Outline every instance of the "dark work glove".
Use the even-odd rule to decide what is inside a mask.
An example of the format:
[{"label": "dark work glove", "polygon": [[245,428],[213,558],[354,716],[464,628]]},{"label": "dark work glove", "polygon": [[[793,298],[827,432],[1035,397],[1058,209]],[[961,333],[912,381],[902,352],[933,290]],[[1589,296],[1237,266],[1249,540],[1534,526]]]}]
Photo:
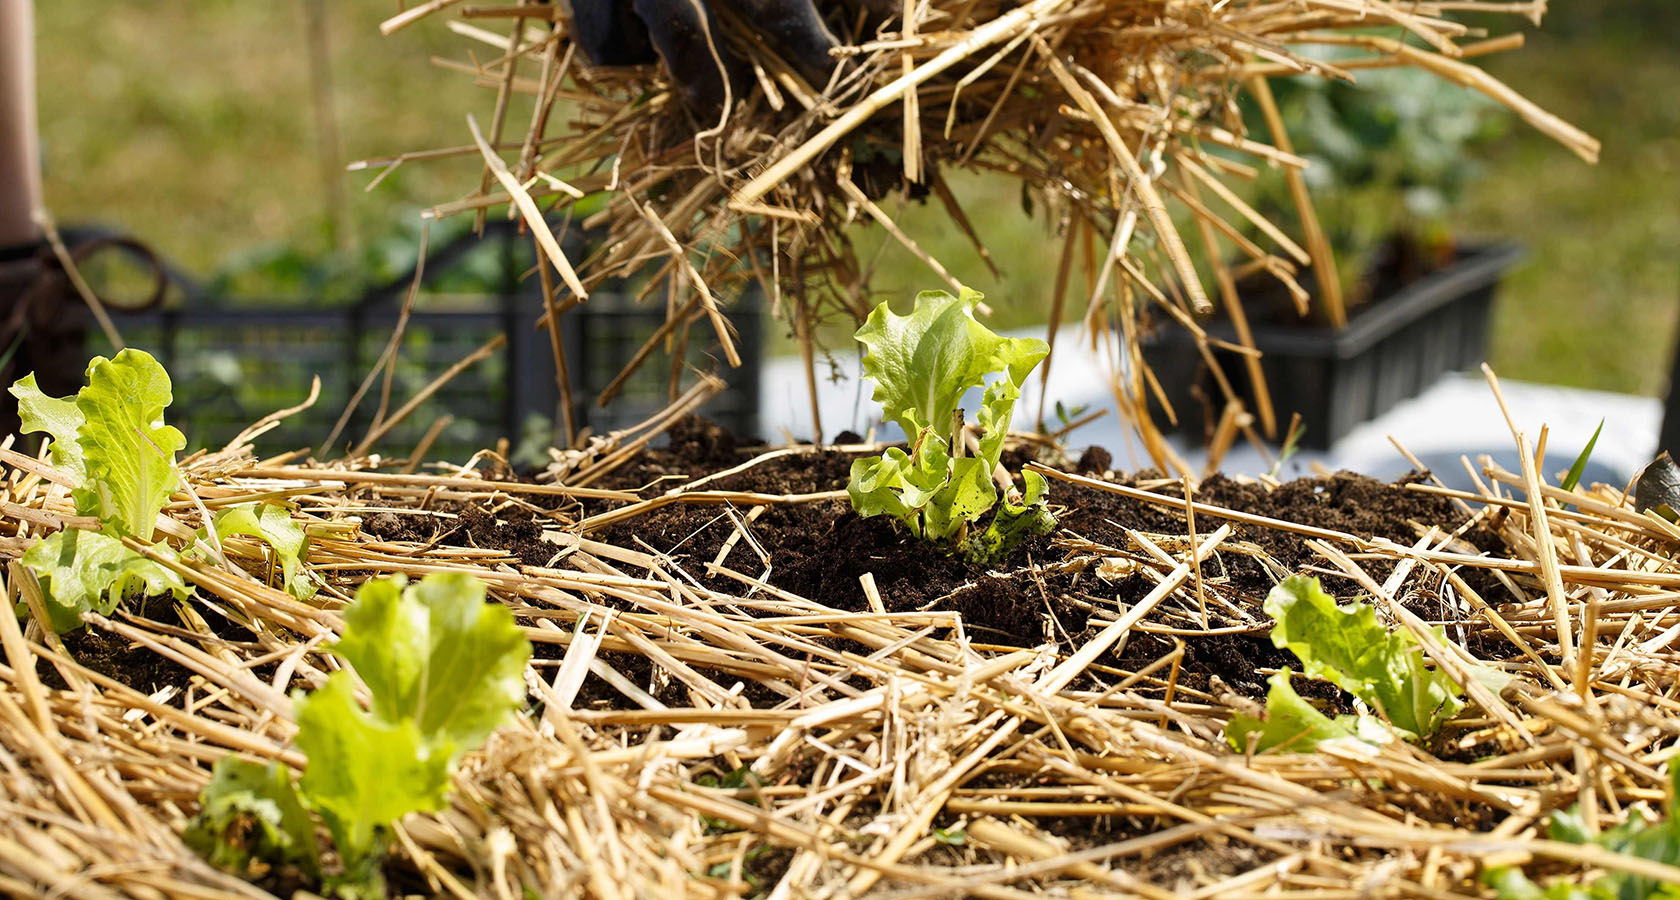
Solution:
[{"label": "dark work glove", "polygon": [[[685,99],[701,116],[712,117],[723,107],[726,82],[738,96],[746,82],[741,61],[731,53],[715,30],[712,6],[721,0],[571,0],[576,41],[595,65],[641,65],[663,58]],[[850,16],[863,9],[868,23],[876,26],[901,9],[901,0],[732,0],[732,7],[761,31],[772,50],[809,82],[819,88],[826,84],[840,61],[829,53],[840,44],[821,14],[835,9]]]}]

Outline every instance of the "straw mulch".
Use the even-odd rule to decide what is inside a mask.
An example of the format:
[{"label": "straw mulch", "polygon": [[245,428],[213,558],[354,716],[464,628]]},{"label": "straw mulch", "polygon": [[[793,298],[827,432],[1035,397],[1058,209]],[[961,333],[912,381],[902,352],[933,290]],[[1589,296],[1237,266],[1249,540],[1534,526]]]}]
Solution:
[{"label": "straw mulch", "polygon": [[[679,411],[559,458],[546,481],[513,481],[493,453],[427,474],[392,472],[376,456],[336,464],[252,456],[248,446],[190,458],[164,534],[179,545],[208,509],[257,499],[292,504],[313,538],[307,564],[327,585],[315,601],[301,604],[279,588],[261,547],[229,539],[225,560],[182,564],[197,599],[177,610],[155,603],[94,617],[73,645],[118,647],[123,663],[102,673],[42,627],[40,587],[14,559],[40,535],[71,521],[65,476],[39,459],[0,449],[7,472],[0,527],[7,596],[29,615],[0,618],[0,895],[61,898],[263,897],[267,892],[209,869],[178,838],[215,760],[230,751],[299,767],[288,691],[317,685],[336,664],[327,651],[356,583],[379,574],[471,571],[520,616],[539,651],[527,675],[531,711],[462,763],[448,811],[408,817],[397,830],[389,876],[403,890],[463,898],[588,897],[1469,897],[1484,866],[1507,862],[1578,877],[1606,868],[1680,880],[1679,869],[1543,839],[1545,815],[1576,802],[1599,828],[1662,804],[1664,767],[1676,764],[1680,529],[1632,510],[1614,486],[1566,491],[1547,483],[1526,439],[1521,474],[1483,467],[1484,490],[1461,498],[1508,549],[1486,555],[1427,521],[1409,546],[1199,504],[1180,533],[1129,531],[1128,544],[1105,547],[1062,532],[1036,572],[1085,571],[1087,597],[1122,569],[1155,585],[1141,600],[1093,609],[1094,636],[1074,646],[990,647],[939,608],[897,614],[877,593],[866,612],[835,610],[769,585],[751,528],[761,507],[819,502],[834,494],[771,496],[715,490],[710,479],[646,497],[597,486]],[[1183,650],[1127,671],[1100,661],[1127,636],[1264,631],[1260,599],[1220,577],[1228,562],[1260,552],[1232,528],[1305,542],[1315,567],[1353,579],[1395,628],[1411,629],[1449,672],[1478,655],[1517,677],[1501,697],[1482,689],[1443,740],[1429,746],[1244,757],[1221,740],[1223,721],[1252,700],[1180,684]],[[673,504],[722,506],[742,533],[701,574],[640,543],[597,541],[603,525]],[[1177,481],[1133,486],[1043,470],[1062,484],[1119,493],[1164,511],[1185,509]],[[479,515],[530,522],[517,552],[458,526]],[[446,525],[425,543],[373,536],[375,518]],[[1439,644],[1416,612],[1422,598],[1449,640]],[[1498,595],[1471,589],[1492,574]]]},{"label": "straw mulch", "polygon": [[[626,367],[625,376],[658,349],[681,355],[714,343],[729,364],[739,364],[726,308],[744,281],[756,281],[801,345],[815,406],[819,322],[860,324],[876,301],[868,287],[877,247],[857,247],[846,225],[875,222],[882,242],[899,241],[928,264],[930,286],[971,276],[948,270],[895,222],[893,210],[908,194],[938,204],[991,262],[973,222],[985,212],[962,209],[947,176],[964,171],[1020,182],[1061,246],[1060,274],[1043,299],[1053,334],[1064,310],[1084,308],[1086,329],[1114,347],[1117,397],[1160,469],[1182,470],[1149,421],[1148,397],[1159,393],[1137,348],[1151,321],[1189,329],[1213,361],[1195,317],[1227,306],[1250,360],[1243,374],[1218,372],[1225,397],[1235,400],[1230,377],[1254,381],[1254,417],[1268,438],[1280,436],[1234,284],[1245,274],[1269,273],[1288,285],[1305,315],[1309,296],[1296,283],[1310,265],[1324,285],[1322,316],[1334,325],[1346,321],[1334,260],[1265,79],[1292,73],[1335,80],[1383,67],[1416,67],[1493,98],[1585,160],[1596,160],[1599,143],[1475,67],[1472,58],[1521,47],[1521,33],[1492,37],[1448,17],[1479,13],[1540,21],[1546,2],[1323,0],[919,0],[878,33],[842,32],[844,63],[828,85],[809,85],[721,3],[718,38],[748,64],[754,81],[719,120],[697,121],[661,67],[591,68],[568,36],[565,4],[430,0],[391,18],[382,29],[391,34],[438,13],[466,42],[462,58],[437,61],[496,92],[492,114],[470,124],[471,143],[358,163],[386,173],[405,163],[448,156],[483,156],[484,175],[465,197],[430,209],[428,217],[495,211],[523,217],[551,265],[539,267],[552,319],[610,280],[634,277],[644,295],[659,287],[668,322]],[[1296,208],[1292,221],[1271,223],[1242,200],[1242,183],[1267,166],[1286,169]],[[606,233],[586,258],[569,260],[544,217]],[[1247,133],[1236,101],[1246,93],[1267,116],[1265,133]],[[532,100],[529,120],[509,113],[515,95]],[[1193,224],[1194,235],[1181,235],[1173,217]]]}]

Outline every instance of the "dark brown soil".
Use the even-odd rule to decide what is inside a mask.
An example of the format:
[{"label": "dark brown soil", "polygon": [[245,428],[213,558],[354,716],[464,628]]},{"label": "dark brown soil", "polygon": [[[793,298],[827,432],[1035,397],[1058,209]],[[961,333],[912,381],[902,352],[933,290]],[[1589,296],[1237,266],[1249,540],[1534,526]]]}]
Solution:
[{"label": "dark brown soil", "polygon": [[[100,629],[85,626],[60,637],[70,656],[87,669],[118,681],[141,692],[149,694],[165,687],[185,688],[194,674],[191,670],[152,650]],[[135,610],[137,615],[178,625],[178,619],[170,599],[160,597],[141,600]],[[46,686],[63,690],[68,686],[58,671],[49,661],[43,659],[38,662],[38,675]],[[215,613],[205,612],[207,620]]]},{"label": "dark brown soil", "polygon": [[[1073,647],[1091,635],[1118,607],[1142,599],[1154,582],[1137,575],[1106,582],[1077,560],[1071,542],[1112,547],[1117,557],[1132,547],[1125,530],[1179,536],[1187,532],[1183,513],[1095,489],[1053,482],[1051,500],[1060,522],[1055,534],[1030,541],[996,566],[977,567],[910,538],[889,518],[859,518],[844,499],[768,507],[750,526],[751,537],[770,562],[769,583],[841,610],[862,610],[867,603],[858,577],[870,572],[891,610],[938,609],[960,611],[972,641],[1021,647],[1053,639]],[[1419,535],[1414,523],[1453,527],[1463,518],[1448,500],[1348,473],[1293,481],[1268,492],[1263,486],[1214,476],[1202,485],[1197,499],[1219,506],[1329,529],[1411,543]],[[663,553],[693,576],[721,590],[738,590],[740,583],[705,572],[737,527],[723,507],[693,505],[661,508],[596,533],[599,540]],[[1260,626],[1252,633],[1176,636],[1186,644],[1179,684],[1196,689],[1217,689],[1214,678],[1248,697],[1263,697],[1267,672],[1297,663],[1289,652],[1276,649]],[[749,460],[756,449],[739,449],[726,433],[702,422],[682,424],[669,447],[649,450],[613,476],[608,485],[653,496],[693,478]],[[709,484],[709,488],[796,495],[844,488],[854,454],[816,449],[785,456]],[[512,509],[497,518],[466,510],[446,541],[507,550],[528,564],[545,565],[555,548],[541,539],[542,524]],[[1209,588],[1254,610],[1280,576],[1254,557],[1226,551],[1203,568]],[[1256,544],[1285,574],[1321,562],[1296,534],[1237,525],[1233,539]],[[1138,632],[1100,664],[1134,671],[1173,651],[1174,637]],[[375,517],[366,527],[379,536],[421,541],[437,539],[436,525],[405,517]],[[763,574],[766,565],[747,540],[738,540],[722,565],[753,577]],[[1440,616],[1436,597],[1419,595],[1406,601],[1425,618]],[[1359,593],[1352,581],[1326,576],[1326,589],[1344,598]],[[1334,702],[1340,697],[1333,688],[1301,682],[1301,690]],[[1468,538],[1486,549],[1498,549],[1498,538],[1479,531]],[[1498,584],[1473,582],[1489,599],[1503,598]],[[1387,562],[1367,564],[1378,581],[1390,572]],[[626,659],[625,672],[637,678],[646,664]],[[1219,523],[1200,516],[1196,530],[1205,534]],[[1028,459],[1018,452],[1005,463],[1015,470]],[[1086,470],[1098,472],[1099,453]]]}]

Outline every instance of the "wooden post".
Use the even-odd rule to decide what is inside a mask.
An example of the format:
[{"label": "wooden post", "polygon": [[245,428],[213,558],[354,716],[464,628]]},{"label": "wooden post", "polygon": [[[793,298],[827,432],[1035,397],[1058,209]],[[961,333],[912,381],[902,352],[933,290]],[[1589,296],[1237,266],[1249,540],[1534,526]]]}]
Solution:
[{"label": "wooden post", "polygon": [[41,235],[31,216],[41,203],[41,189],[35,104],[34,37],[32,0],[0,0],[0,248],[36,242]]}]

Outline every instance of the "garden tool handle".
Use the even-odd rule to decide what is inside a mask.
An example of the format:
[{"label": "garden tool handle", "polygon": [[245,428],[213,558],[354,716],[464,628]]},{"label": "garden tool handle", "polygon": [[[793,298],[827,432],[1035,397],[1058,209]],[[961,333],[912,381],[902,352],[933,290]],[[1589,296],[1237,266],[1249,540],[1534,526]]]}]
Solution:
[{"label": "garden tool handle", "polygon": [[42,202],[36,116],[32,0],[0,0],[0,247],[32,244],[41,237],[33,217]]}]

